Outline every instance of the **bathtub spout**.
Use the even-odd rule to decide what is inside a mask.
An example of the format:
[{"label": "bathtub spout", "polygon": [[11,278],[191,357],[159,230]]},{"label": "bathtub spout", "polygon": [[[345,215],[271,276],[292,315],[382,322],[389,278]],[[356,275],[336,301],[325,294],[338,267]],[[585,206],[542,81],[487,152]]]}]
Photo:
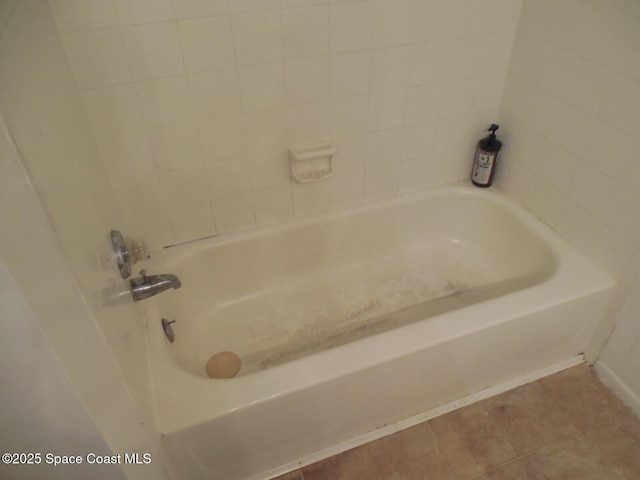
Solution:
[{"label": "bathtub spout", "polygon": [[134,301],[139,301],[150,297],[171,288],[176,289],[181,288],[181,283],[177,276],[171,274],[153,275],[147,276],[145,270],[141,270],[140,273],[141,276],[130,281],[131,289],[131,293]]}]

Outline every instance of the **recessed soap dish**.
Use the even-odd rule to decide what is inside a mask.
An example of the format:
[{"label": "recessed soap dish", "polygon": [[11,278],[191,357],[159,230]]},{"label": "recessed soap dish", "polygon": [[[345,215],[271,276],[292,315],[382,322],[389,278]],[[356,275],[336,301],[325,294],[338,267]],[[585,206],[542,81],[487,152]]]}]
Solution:
[{"label": "recessed soap dish", "polygon": [[292,179],[298,183],[309,183],[314,182],[328,178],[333,174],[333,156],[336,150],[328,143],[323,143],[307,146],[290,147],[289,154],[291,173]]}]

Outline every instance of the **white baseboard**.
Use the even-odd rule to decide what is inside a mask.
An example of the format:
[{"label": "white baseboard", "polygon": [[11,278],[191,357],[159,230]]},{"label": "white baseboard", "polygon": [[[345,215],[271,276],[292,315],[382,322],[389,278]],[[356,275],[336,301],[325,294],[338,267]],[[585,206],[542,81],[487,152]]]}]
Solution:
[{"label": "white baseboard", "polygon": [[640,416],[640,396],[629,387],[607,364],[600,360],[595,364],[595,369],[602,382],[610,388],[622,401],[626,405],[637,415]]}]

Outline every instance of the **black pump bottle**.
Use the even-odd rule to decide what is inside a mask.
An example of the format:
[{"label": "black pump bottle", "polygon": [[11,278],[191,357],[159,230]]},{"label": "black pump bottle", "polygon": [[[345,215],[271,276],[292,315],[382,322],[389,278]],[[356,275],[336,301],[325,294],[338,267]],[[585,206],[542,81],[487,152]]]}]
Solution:
[{"label": "black pump bottle", "polygon": [[492,124],[488,130],[492,133],[487,137],[479,141],[478,144],[471,176],[471,180],[473,184],[479,187],[489,187],[493,182],[494,177],[499,154],[502,144],[496,137],[495,133],[500,126],[496,124]]}]

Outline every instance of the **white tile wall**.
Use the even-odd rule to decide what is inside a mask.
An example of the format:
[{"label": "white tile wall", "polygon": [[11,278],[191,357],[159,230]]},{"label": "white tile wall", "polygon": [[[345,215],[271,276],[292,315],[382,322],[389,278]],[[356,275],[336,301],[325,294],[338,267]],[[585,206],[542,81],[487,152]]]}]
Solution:
[{"label": "white tile wall", "polygon": [[91,88],[132,82],[132,77],[124,51],[124,47],[119,28],[106,28],[104,29],[83,31],[68,33],[62,36],[66,51],[74,70],[74,75],[79,88]]},{"label": "white tile wall", "polygon": [[570,241],[578,246],[616,278],[628,291],[640,274],[640,230],[636,212],[640,210],[640,81],[638,42],[632,43],[640,38],[640,13],[638,1],[606,1],[569,0],[558,2],[525,0],[503,96],[500,114],[506,146],[499,181]]},{"label": "white tile wall", "polygon": [[59,31],[70,32],[103,28],[117,26],[118,22],[112,0],[95,0],[88,2],[85,0],[51,0],[49,4],[58,24]]},{"label": "white tile wall", "polygon": [[211,71],[232,68],[235,62],[233,40],[230,18],[226,16],[215,16],[178,21],[178,27],[186,71],[192,73]]},{"label": "white tile wall", "polygon": [[194,18],[203,16],[226,15],[229,11],[228,4],[228,0],[173,0],[174,11],[177,19],[181,19]]},{"label": "white tile wall", "polygon": [[[50,5],[105,165],[127,222],[127,234],[143,237],[152,248],[212,233],[221,233],[422,188],[467,177],[474,143],[496,118],[521,1],[485,0],[481,2],[405,0],[138,0],[50,0]],[[287,148],[293,144],[315,143],[328,140],[347,149],[336,156],[336,174],[323,185],[292,185],[287,168]],[[588,83],[576,92],[582,96],[590,94]]]}]

